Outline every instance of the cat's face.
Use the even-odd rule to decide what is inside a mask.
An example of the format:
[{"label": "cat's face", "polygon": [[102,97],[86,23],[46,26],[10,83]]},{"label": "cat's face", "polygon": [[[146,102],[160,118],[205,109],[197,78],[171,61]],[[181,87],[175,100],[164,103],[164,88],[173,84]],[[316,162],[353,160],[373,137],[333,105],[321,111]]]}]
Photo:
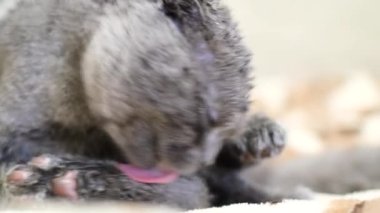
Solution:
[{"label": "cat's face", "polygon": [[[214,86],[215,82],[212,77],[198,74],[207,71],[195,61],[199,60],[189,55],[185,55],[181,53],[170,55],[166,58],[164,50],[158,50],[156,58],[161,58],[159,63],[154,59],[139,61],[134,69],[147,71],[147,75],[137,72],[130,74],[129,81],[123,82],[119,87],[127,92],[123,94],[111,94],[117,90],[110,91],[112,98],[100,105],[103,115],[108,114],[103,124],[106,130],[123,151],[128,161],[135,165],[146,168],[155,167],[168,170],[175,170],[186,174],[196,171],[199,167],[212,163],[221,146],[225,135],[232,132],[237,125],[229,125],[243,115],[239,113],[234,114],[221,103],[218,98],[219,94]],[[156,54],[152,51],[150,57]],[[211,64],[212,69],[216,68]],[[163,62],[161,57],[165,58]]]},{"label": "cat's face", "polygon": [[85,57],[83,69],[85,86],[90,108],[103,127],[110,135],[132,164],[145,168],[158,168],[178,171],[184,174],[192,173],[202,166],[212,163],[222,145],[223,139],[236,131],[243,119],[246,108],[246,90],[242,89],[249,79],[237,75],[241,68],[236,65],[235,49],[229,43],[222,40],[207,41],[200,32],[191,33],[191,26],[184,30],[178,27],[182,22],[177,22],[155,5],[151,6],[148,4],[144,6],[135,7],[123,16],[106,19],[91,43]]}]

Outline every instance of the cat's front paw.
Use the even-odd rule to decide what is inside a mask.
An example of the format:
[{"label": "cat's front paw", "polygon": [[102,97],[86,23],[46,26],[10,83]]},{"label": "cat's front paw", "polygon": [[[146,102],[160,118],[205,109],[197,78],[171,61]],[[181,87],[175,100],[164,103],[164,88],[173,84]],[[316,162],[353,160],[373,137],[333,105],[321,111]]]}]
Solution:
[{"label": "cat's front paw", "polygon": [[101,177],[102,175],[115,176],[122,176],[120,171],[110,163],[104,162],[88,161],[76,159],[56,157],[51,155],[44,155],[33,158],[28,164],[22,165],[18,165],[12,168],[7,172],[5,188],[7,192],[13,196],[20,196],[40,199],[49,198],[64,198],[74,200],[85,198],[89,195],[93,197],[99,196],[106,190],[105,186],[107,185]]},{"label": "cat's front paw", "polygon": [[217,159],[217,165],[225,167],[236,168],[252,165],[259,162],[263,159],[272,157],[278,155],[284,148],[286,141],[286,134],[283,128],[271,119],[264,115],[260,114],[256,114],[251,117],[245,130],[239,138],[234,140],[228,139],[225,146],[222,149]]}]

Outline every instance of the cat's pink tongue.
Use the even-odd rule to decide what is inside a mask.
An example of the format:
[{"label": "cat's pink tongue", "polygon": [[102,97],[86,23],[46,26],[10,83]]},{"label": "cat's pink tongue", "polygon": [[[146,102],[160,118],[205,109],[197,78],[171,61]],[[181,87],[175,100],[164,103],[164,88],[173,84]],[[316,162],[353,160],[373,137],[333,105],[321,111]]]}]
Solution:
[{"label": "cat's pink tongue", "polygon": [[165,184],[175,181],[178,177],[179,176],[177,173],[168,171],[163,171],[156,169],[143,169],[126,164],[119,164],[118,167],[124,174],[133,180],[143,183]]}]

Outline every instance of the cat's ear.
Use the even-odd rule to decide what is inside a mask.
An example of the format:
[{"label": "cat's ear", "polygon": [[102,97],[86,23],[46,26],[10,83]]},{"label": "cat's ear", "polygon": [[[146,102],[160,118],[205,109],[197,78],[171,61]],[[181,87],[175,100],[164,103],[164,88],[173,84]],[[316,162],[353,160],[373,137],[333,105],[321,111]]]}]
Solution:
[{"label": "cat's ear", "polygon": [[166,15],[177,22],[181,24],[187,25],[191,23],[191,24],[198,23],[198,24],[202,22],[204,18],[204,8],[203,1],[201,0],[162,0],[162,8]]}]

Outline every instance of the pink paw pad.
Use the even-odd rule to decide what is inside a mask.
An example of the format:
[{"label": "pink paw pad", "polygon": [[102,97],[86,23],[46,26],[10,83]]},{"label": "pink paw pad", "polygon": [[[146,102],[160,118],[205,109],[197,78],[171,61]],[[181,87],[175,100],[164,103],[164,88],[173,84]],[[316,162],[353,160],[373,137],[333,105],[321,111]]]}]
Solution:
[{"label": "pink paw pad", "polygon": [[53,180],[52,183],[53,193],[58,196],[68,198],[72,200],[74,200],[78,199],[78,195],[76,191],[77,187],[77,183],[76,180],[78,173],[77,171],[69,171],[64,175]]}]

